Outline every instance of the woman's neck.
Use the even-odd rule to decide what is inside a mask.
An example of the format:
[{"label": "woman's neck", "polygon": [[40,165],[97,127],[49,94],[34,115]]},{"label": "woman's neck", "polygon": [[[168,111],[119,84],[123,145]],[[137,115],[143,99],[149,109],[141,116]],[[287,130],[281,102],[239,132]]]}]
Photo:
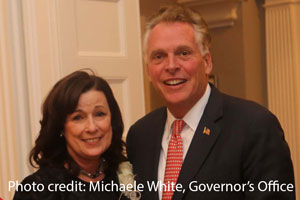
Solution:
[{"label": "woman's neck", "polygon": [[77,163],[80,168],[90,173],[96,173],[99,169],[100,163],[100,159],[90,160],[86,160],[74,159],[76,163]]},{"label": "woman's neck", "polygon": [[[103,164],[101,160],[102,159],[92,159],[90,160],[74,158],[72,157],[79,167],[80,168],[80,172],[77,177],[82,180],[88,182],[93,181],[91,182],[96,182],[102,180],[105,176],[105,175],[102,170],[102,166],[101,165]],[[93,177],[86,174],[90,174],[89,173],[93,175],[98,174],[94,177]],[[69,167],[65,165],[66,169],[67,168]]]}]

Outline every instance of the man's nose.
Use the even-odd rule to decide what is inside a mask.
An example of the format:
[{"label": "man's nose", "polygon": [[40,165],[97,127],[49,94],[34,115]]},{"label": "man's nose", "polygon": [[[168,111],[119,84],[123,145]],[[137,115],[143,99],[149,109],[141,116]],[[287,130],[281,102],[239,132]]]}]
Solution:
[{"label": "man's nose", "polygon": [[177,71],[179,69],[179,65],[178,64],[175,56],[173,55],[169,55],[167,59],[168,59],[166,65],[166,71],[170,72],[168,73],[173,73]]}]

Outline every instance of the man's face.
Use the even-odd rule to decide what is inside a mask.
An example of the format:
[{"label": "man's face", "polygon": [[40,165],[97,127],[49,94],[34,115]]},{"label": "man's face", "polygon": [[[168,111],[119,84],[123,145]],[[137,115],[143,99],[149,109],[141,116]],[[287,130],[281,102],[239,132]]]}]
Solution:
[{"label": "man's face", "polygon": [[205,91],[208,80],[208,75],[212,69],[211,58],[209,53],[203,56],[202,56],[195,38],[193,27],[187,23],[175,22],[173,23],[160,23],[155,26],[151,32],[148,39],[146,57],[147,55],[147,66],[146,66],[149,79],[153,84],[156,89],[160,92],[166,101],[168,107],[173,114],[176,117],[184,117],[178,115],[185,115],[188,110],[201,98]]}]

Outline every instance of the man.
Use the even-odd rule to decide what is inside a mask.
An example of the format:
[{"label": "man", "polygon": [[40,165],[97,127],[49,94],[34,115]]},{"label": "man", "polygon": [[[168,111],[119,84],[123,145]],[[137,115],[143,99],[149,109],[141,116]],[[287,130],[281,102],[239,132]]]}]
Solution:
[{"label": "man", "polygon": [[[127,139],[127,150],[128,158],[132,162],[137,182],[143,184],[142,198],[151,200],[160,199],[172,199],[237,200],[295,199],[293,167],[288,146],[284,138],[283,132],[279,123],[275,116],[266,109],[253,102],[239,99],[221,93],[213,86],[208,83],[208,76],[212,69],[212,62],[209,50],[210,40],[207,26],[200,15],[190,9],[176,5],[160,9],[149,21],[144,40],[144,54],[147,72],[149,79],[157,90],[164,98],[167,106],[154,111],[139,120],[130,128]],[[152,188],[153,184],[162,183],[163,188]]]}]

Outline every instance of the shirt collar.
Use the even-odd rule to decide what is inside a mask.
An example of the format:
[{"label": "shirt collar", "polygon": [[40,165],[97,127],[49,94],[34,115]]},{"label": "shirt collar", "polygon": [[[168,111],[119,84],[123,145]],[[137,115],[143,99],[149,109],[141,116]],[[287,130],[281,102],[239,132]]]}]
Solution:
[{"label": "shirt collar", "polygon": [[[205,91],[204,94],[197,102],[188,112],[183,118],[183,119],[188,126],[194,131],[196,131],[196,129],[199,123],[202,116],[207,103],[211,92],[211,88],[209,84],[208,83]],[[176,119],[169,110],[168,108],[167,111],[167,119],[166,123],[169,134],[171,132],[171,128],[172,124]]]}]

